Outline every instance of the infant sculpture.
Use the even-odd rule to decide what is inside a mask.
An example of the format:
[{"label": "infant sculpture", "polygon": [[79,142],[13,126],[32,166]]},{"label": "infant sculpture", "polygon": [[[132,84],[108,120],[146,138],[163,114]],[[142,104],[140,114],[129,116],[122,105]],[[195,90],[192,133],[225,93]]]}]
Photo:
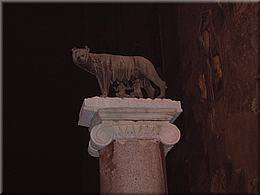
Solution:
[{"label": "infant sculpture", "polygon": [[152,63],[147,59],[143,57],[139,56],[126,56],[107,54],[102,54],[90,53],[87,46],[84,48],[72,48],[72,55],[74,64],[86,71],[96,76],[102,94],[101,97],[107,97],[109,93],[109,88],[112,83],[116,92],[116,96],[121,97],[135,97],[139,98],[143,97],[143,95],[141,88],[143,88],[149,98],[154,98],[155,94],[155,90],[152,86],[150,82],[151,81],[160,88],[160,94],[157,98],[165,98],[165,93],[166,85],[164,81],[160,78],[155,69]]}]

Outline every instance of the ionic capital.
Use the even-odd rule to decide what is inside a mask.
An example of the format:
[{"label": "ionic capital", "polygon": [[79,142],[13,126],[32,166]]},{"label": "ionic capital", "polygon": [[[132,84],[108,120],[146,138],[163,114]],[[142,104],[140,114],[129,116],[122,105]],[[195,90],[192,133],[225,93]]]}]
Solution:
[{"label": "ionic capital", "polygon": [[108,145],[114,140],[124,140],[141,139],[139,140],[148,139],[155,139],[161,142],[163,145],[165,156],[169,150],[179,141],[180,137],[180,131],[175,125],[165,121],[123,121],[113,122],[115,121],[103,121],[102,123],[94,126],[90,129],[90,137],[91,137],[88,150],[91,155],[95,157],[99,157],[99,150]]},{"label": "ionic capital", "polygon": [[97,157],[99,156],[99,150],[108,145],[114,140],[151,139],[160,141],[163,145],[165,155],[180,139],[180,130],[172,123],[182,111],[180,104],[180,102],[167,99],[157,99],[153,100],[149,99],[123,98],[96,98],[85,99],[80,112],[79,125],[89,127],[90,134],[90,138],[88,151],[92,156]]}]

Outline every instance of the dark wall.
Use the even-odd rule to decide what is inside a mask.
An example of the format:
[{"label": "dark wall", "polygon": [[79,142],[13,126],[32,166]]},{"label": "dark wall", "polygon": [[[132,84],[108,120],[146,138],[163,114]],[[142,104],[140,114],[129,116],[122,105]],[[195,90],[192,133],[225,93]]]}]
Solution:
[{"label": "dark wall", "polygon": [[[171,166],[177,167],[172,174],[176,176],[175,185],[170,185],[175,192],[220,193],[256,193],[259,185],[258,159],[259,153],[258,149],[259,139],[258,122],[259,104],[257,83],[259,78],[258,65],[259,25],[258,20],[258,4],[248,4],[244,3],[230,4],[187,4],[178,6],[178,34],[180,42],[180,50],[181,73],[183,78],[182,87],[182,94],[183,116],[182,143],[176,150]],[[210,50],[208,54],[199,40],[205,29],[209,32],[210,42]],[[210,12],[208,24],[200,29],[201,20],[205,17]],[[219,55],[220,63],[216,64],[213,59]]]},{"label": "dark wall", "polygon": [[126,55],[143,55],[152,61],[162,78],[167,81],[169,98],[176,99],[180,98],[180,79],[177,47],[175,43],[177,39],[175,25],[174,5],[132,4],[32,4],[3,3],[3,123],[4,160],[3,175],[5,192],[80,192],[91,193],[99,191],[98,159],[88,155],[87,150],[89,135],[87,129],[77,125],[79,111],[84,98],[95,96],[100,94],[97,80],[91,75],[72,64],[71,53],[71,47],[82,47],[87,44],[93,52],[102,52]]}]

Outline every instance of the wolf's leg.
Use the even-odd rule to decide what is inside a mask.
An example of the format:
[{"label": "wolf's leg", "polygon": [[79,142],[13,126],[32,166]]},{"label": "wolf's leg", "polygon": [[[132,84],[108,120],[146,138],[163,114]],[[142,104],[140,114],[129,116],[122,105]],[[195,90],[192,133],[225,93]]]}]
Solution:
[{"label": "wolf's leg", "polygon": [[146,78],[143,82],[143,87],[149,98],[154,98],[155,92],[155,90],[152,86],[149,80],[147,79]]},{"label": "wolf's leg", "polygon": [[107,97],[109,93],[110,81],[104,81],[104,79],[99,77],[96,77],[98,81],[100,90],[101,90],[101,94],[100,97]]},{"label": "wolf's leg", "polygon": [[166,83],[160,78],[155,69],[152,63],[151,64],[147,64],[148,68],[147,66],[147,73],[146,71],[145,76],[157,86],[160,88],[160,96],[159,94],[158,98],[163,98],[165,97]]}]

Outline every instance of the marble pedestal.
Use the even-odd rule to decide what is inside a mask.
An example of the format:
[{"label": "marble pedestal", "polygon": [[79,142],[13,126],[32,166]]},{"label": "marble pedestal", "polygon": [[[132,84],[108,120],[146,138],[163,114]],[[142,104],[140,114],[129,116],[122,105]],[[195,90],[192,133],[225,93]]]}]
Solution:
[{"label": "marble pedestal", "polygon": [[154,99],[120,98],[108,98],[93,97],[84,100],[80,113],[78,124],[89,128],[90,134],[90,138],[88,150],[89,154],[95,157],[100,157],[100,179],[101,193],[147,193],[156,194],[167,193],[167,186],[165,168],[165,156],[170,150],[180,139],[180,132],[176,126],[172,124],[182,111],[180,102],[167,99]]}]

